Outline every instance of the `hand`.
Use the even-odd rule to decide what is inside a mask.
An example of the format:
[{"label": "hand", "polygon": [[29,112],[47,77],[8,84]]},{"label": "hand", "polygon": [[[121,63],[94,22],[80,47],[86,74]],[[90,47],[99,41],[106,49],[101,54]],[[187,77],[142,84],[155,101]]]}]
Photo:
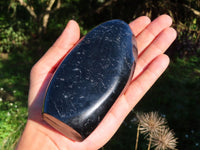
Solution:
[{"label": "hand", "polygon": [[91,135],[82,142],[76,142],[69,139],[45,123],[42,119],[41,113],[45,91],[49,81],[55,70],[55,69],[64,56],[76,43],[80,37],[80,32],[78,24],[74,21],[70,21],[61,35],[53,45],[39,61],[34,66],[31,71],[30,78],[30,85],[28,105],[29,107],[29,115],[25,130],[18,145],[18,149],[22,150],[25,149],[40,149],[47,150],[45,149],[78,150],[91,150],[98,149],[110,140],[128,114],[165,70],[169,63],[169,58],[164,53],[165,51],[176,38],[176,31],[171,27],[172,21],[170,17],[166,15],[163,15],[151,22],[149,18],[144,16],[138,18],[129,24],[132,30],[132,31],[136,37],[139,55],[134,76],[131,83],[124,94],[118,98],[98,127],[93,131]]}]

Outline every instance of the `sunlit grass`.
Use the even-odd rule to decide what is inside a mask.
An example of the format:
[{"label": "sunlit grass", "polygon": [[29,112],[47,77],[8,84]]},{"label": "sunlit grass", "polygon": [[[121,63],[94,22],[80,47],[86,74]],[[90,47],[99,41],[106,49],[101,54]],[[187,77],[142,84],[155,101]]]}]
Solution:
[{"label": "sunlit grass", "polygon": [[31,62],[29,65],[27,62],[26,55],[20,57],[20,53],[11,53],[13,54],[9,54],[9,57],[5,59],[6,58],[0,58],[0,113],[0,149],[3,150],[10,150],[14,149],[23,130],[27,119],[27,99],[29,76],[27,69],[30,68]]},{"label": "sunlit grass", "polygon": [[21,102],[18,101],[14,102],[4,101],[1,97],[0,102],[0,142],[0,148],[1,150],[5,149],[7,150],[14,149],[14,148],[18,141],[20,135],[25,125],[27,118],[27,108],[23,106],[22,106]]}]

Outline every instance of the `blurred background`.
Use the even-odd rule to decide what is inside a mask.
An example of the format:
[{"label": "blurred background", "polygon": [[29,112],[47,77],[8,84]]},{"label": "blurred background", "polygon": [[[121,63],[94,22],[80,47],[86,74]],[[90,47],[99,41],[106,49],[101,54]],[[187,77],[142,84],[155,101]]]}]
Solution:
[{"label": "blurred background", "polygon": [[[177,148],[183,150],[200,150],[200,67],[200,0],[39,0],[35,1],[31,0],[8,0],[6,1],[0,1],[0,149],[12,150],[17,143],[26,123],[27,117],[27,99],[29,84],[29,72],[34,63],[43,55],[59,36],[69,20],[74,19],[79,23],[82,37],[84,35],[94,27],[103,22],[112,19],[122,19],[128,23],[141,15],[145,15],[153,19],[164,13],[170,15],[173,19],[173,27],[178,31],[178,37],[166,53],[171,57],[171,62],[168,69],[137,105],[124,122],[118,131],[113,137],[102,149],[107,150],[129,150],[134,149],[135,143],[137,126],[135,123],[135,111],[140,111],[144,112],[157,111],[166,118],[170,127],[175,133],[178,140]],[[139,140],[139,149],[147,149],[147,142],[141,138]]]}]

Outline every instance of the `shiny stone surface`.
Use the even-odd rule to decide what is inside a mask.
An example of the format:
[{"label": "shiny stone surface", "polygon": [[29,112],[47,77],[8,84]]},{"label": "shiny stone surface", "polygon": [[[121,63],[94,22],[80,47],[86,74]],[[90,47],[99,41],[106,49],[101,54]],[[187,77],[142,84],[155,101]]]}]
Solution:
[{"label": "shiny stone surface", "polygon": [[128,24],[120,20],[112,20],[99,25],[88,33],[73,49],[63,60],[57,69],[48,87],[44,102],[43,113],[43,117],[45,121],[68,137],[73,140],[80,141],[84,140],[97,126],[106,114],[113,104],[129,83],[134,71],[135,65],[135,61],[137,57],[137,51],[135,39]]}]

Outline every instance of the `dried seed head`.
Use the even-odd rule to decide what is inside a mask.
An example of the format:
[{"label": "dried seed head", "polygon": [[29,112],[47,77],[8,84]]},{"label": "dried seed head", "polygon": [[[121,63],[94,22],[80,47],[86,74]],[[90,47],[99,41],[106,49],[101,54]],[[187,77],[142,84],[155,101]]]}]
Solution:
[{"label": "dried seed head", "polygon": [[158,113],[156,112],[152,112],[148,113],[136,113],[136,117],[138,118],[140,127],[140,133],[141,133],[147,136],[148,135],[152,134],[156,134],[160,133],[160,131],[164,128],[165,128],[167,122],[165,118],[159,117]]},{"label": "dried seed head", "polygon": [[153,134],[151,135],[152,141],[152,147],[155,147],[155,150],[166,150],[170,149],[174,150],[176,148],[177,142],[177,138],[174,137],[174,132],[169,129],[170,128],[166,128],[162,130],[161,129],[160,134]]}]

